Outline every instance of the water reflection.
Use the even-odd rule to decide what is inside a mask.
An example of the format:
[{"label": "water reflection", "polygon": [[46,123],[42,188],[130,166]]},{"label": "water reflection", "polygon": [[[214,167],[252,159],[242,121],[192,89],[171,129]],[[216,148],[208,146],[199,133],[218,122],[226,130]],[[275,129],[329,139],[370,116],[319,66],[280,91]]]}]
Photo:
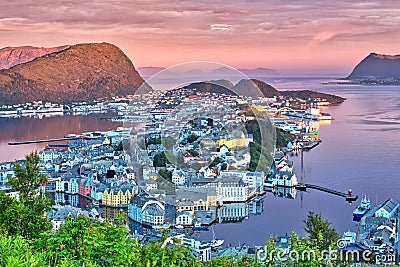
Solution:
[{"label": "water reflection", "polygon": [[12,161],[16,159],[21,159],[25,157],[25,155],[35,150],[43,150],[47,143],[21,145],[17,146],[9,146],[7,142],[14,141],[18,141],[42,139],[55,138],[63,137],[71,133],[81,133],[91,131],[103,131],[118,128],[116,127],[122,126],[122,123],[116,123],[103,119],[115,115],[111,113],[109,114],[69,115],[37,118],[24,117],[12,118],[0,118],[0,152],[0,162],[7,161]]}]

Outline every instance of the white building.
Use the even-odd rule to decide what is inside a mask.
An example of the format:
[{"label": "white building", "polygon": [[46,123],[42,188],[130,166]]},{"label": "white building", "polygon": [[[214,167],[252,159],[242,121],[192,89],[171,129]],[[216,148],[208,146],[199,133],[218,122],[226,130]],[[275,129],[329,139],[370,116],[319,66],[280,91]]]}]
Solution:
[{"label": "white building", "polygon": [[184,185],[186,182],[186,178],[185,173],[181,170],[174,170],[172,173],[172,182],[177,185]]},{"label": "white building", "polygon": [[248,185],[245,185],[242,178],[237,176],[229,175],[230,176],[225,175],[221,175],[216,182],[217,184],[216,188],[217,196],[217,200],[219,203],[230,202],[242,202],[246,201],[250,197]]},{"label": "white building", "polygon": [[399,208],[399,201],[395,200],[397,199],[389,198],[375,213],[375,217],[383,217],[389,219],[393,218]]},{"label": "white building", "polygon": [[165,217],[164,219],[165,212],[165,208],[163,204],[159,201],[150,201],[146,202],[142,208],[142,221],[144,224],[153,225],[151,226],[158,225],[163,225],[164,223]]},{"label": "white building", "polygon": [[193,217],[189,212],[185,211],[177,213],[176,218],[176,224],[179,225],[192,225],[193,223]]}]

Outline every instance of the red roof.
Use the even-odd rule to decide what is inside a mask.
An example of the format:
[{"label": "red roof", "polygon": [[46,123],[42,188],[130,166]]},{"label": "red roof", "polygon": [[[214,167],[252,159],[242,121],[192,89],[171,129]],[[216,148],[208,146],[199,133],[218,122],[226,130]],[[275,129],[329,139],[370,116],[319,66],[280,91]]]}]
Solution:
[{"label": "red roof", "polygon": [[193,158],[195,157],[190,153],[188,152],[187,151],[184,155],[185,158],[190,158],[188,157]]}]

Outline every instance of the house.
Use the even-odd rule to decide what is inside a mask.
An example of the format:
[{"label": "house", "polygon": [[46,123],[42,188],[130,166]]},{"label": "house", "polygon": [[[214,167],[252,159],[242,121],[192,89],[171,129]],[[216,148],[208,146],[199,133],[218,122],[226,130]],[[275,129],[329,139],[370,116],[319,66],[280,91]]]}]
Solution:
[{"label": "house", "polygon": [[98,183],[93,186],[92,185],[91,192],[91,198],[92,198],[97,201],[101,201],[102,199],[103,193],[107,188],[106,184]]},{"label": "house", "polygon": [[154,200],[146,202],[142,208],[142,223],[150,226],[163,225],[164,223],[165,217],[165,207],[161,202],[156,200]]},{"label": "house", "polygon": [[375,213],[375,217],[382,217],[390,219],[393,218],[398,210],[399,206],[399,201],[395,200],[397,199],[389,198]]},{"label": "house", "polygon": [[158,184],[155,180],[151,179],[147,179],[149,180],[145,180],[144,183],[146,189],[144,190],[148,191],[153,190],[157,190],[158,188]]},{"label": "house", "polygon": [[90,180],[86,179],[82,179],[79,181],[78,188],[78,194],[84,196],[90,196],[91,192],[92,182]]},{"label": "house", "polygon": [[230,149],[237,147],[247,147],[251,141],[252,143],[253,141],[253,136],[250,134],[246,134],[246,136],[243,132],[239,131],[234,131],[228,135],[222,136],[221,135],[218,141],[219,148],[223,145],[225,145]]},{"label": "house", "polygon": [[103,191],[102,198],[102,203],[103,205],[112,206],[128,206],[128,204],[132,196],[138,193],[138,187],[127,184],[123,184],[125,185],[118,185],[114,186],[111,188],[107,188]]},{"label": "house", "polygon": [[190,161],[194,160],[195,158],[191,153],[187,152],[183,155],[184,163],[188,163]]},{"label": "house", "polygon": [[[217,207],[217,199],[216,192],[215,188],[211,187],[212,188],[207,188],[179,189],[175,191],[175,197],[178,201],[176,202],[177,212],[182,211],[189,211],[192,215],[197,211],[208,211],[210,207]],[[189,200],[191,201],[186,201]]]},{"label": "house", "polygon": [[192,225],[193,223],[193,218],[192,214],[186,211],[181,211],[183,212],[178,212],[176,216],[176,224],[179,225]]},{"label": "house", "polygon": [[209,242],[200,238],[195,237],[191,237],[183,235],[177,235],[172,237],[179,240],[181,245],[189,248],[192,254],[197,257],[202,261],[210,261],[211,259],[211,248]]},{"label": "house", "polygon": [[150,179],[157,180],[159,176],[158,175],[158,174],[154,172],[149,172],[151,173],[147,173],[146,176],[144,176],[145,181],[146,179]]},{"label": "house", "polygon": [[14,175],[13,168],[13,164],[10,162],[2,162],[0,166],[0,186],[2,186],[6,185],[10,176]]},{"label": "house", "polygon": [[158,197],[156,198],[151,196],[146,192],[142,191],[136,195],[131,198],[128,208],[128,215],[130,219],[138,223],[153,227],[167,223],[175,223],[175,208],[172,206],[162,201],[162,197]]},{"label": "house", "polygon": [[126,168],[124,171],[124,173],[128,180],[129,179],[133,179],[135,178],[135,174],[133,169],[131,168]]},{"label": "house", "polygon": [[186,178],[185,173],[181,170],[175,169],[172,173],[172,182],[177,185],[184,185],[186,182]]},{"label": "house", "polygon": [[222,144],[222,146],[220,146],[217,150],[219,158],[220,157],[225,157],[226,153],[230,152],[230,150],[227,146],[226,144]]},{"label": "house", "polygon": [[194,213],[194,205],[193,201],[189,198],[190,199],[184,198],[180,198],[182,199],[177,199],[176,202],[175,207],[176,205],[176,211],[177,213],[185,211],[190,213],[192,216]]}]

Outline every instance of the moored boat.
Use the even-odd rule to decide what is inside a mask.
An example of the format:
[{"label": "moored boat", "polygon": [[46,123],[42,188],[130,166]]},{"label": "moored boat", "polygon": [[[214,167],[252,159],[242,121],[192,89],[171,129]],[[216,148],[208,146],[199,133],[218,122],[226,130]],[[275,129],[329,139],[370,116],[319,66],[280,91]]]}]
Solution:
[{"label": "moored boat", "polygon": [[353,212],[353,220],[358,221],[367,213],[370,209],[371,204],[369,199],[368,199],[366,195],[365,194],[363,198],[360,203],[360,204]]},{"label": "moored boat", "polygon": [[212,227],[213,239],[209,242],[211,243],[209,243],[212,248],[215,248],[223,245],[224,241],[223,239],[216,239],[215,233],[213,228]]},{"label": "moored boat", "polygon": [[208,230],[208,226],[204,225],[202,225],[199,223],[195,223],[192,228],[194,231],[204,231]]}]

